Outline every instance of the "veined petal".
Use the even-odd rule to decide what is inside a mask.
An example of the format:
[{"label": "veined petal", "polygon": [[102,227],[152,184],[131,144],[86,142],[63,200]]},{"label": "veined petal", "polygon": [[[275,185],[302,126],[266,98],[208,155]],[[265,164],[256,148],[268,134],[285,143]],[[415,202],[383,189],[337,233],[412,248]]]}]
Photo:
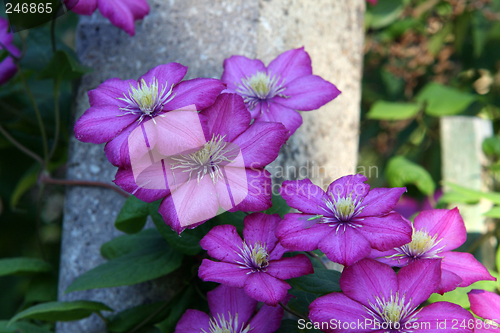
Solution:
[{"label": "veined petal", "polygon": [[200,333],[202,329],[209,333],[209,324],[210,318],[207,314],[203,312],[198,310],[188,309],[183,315],[177,324],[176,328],[174,333]]},{"label": "veined petal", "polygon": [[[243,324],[247,325],[257,305],[257,301],[248,296],[243,289],[221,285],[207,293],[207,297],[210,310],[212,317],[216,318],[220,315],[224,315],[226,320],[229,312],[233,317],[238,314],[238,327],[234,328],[237,333]],[[196,332],[200,333],[200,331]]]},{"label": "veined petal", "polygon": [[500,296],[492,292],[481,290],[472,290],[468,295],[470,302],[470,307],[473,313],[485,319],[494,320],[499,324],[500,318],[498,318],[500,311]]},{"label": "veined petal", "polygon": [[441,274],[441,282],[436,292],[442,295],[443,295],[448,292],[452,291],[459,287],[463,281],[461,277],[454,272],[450,270],[444,269],[442,267]]},{"label": "veined petal", "polygon": [[[474,331],[474,330],[467,327],[469,321],[475,323],[474,318],[470,313],[458,305],[446,302],[437,302],[423,308],[417,315],[418,320],[414,324],[419,328],[416,332],[440,333],[445,332],[470,333]],[[464,321],[465,325],[461,325]]]},{"label": "veined petal", "polygon": [[256,274],[246,274],[251,270],[245,269],[236,264],[232,264],[224,262],[215,262],[207,259],[203,259],[202,263],[199,269],[198,275],[200,279],[204,281],[208,281],[215,282],[238,288],[243,288],[248,277]]},{"label": "veined petal", "polygon": [[262,112],[254,118],[257,118],[254,124],[261,122],[273,122],[282,123],[286,127],[287,131],[287,138],[294,134],[296,130],[300,127],[303,121],[300,113],[292,109],[270,101],[269,103],[269,107],[266,106]]},{"label": "veined petal", "polygon": [[244,289],[247,294],[251,297],[268,305],[275,306],[286,298],[287,290],[291,288],[291,286],[285,282],[274,277],[266,273],[260,272],[256,272],[258,273],[249,274],[248,278],[245,282]]},{"label": "veined petal", "polygon": [[291,213],[285,215],[284,220],[280,222],[276,231],[276,235],[283,246],[293,251],[313,251],[317,249],[319,242],[333,232],[332,228],[327,225],[319,223],[313,225],[309,227],[304,227],[309,217],[310,218],[314,216],[312,215]]},{"label": "veined petal", "polygon": [[368,258],[374,259],[380,262],[388,265],[392,267],[404,267],[411,262],[410,258],[406,256],[394,256],[401,253],[394,248],[386,251],[379,251],[375,249],[372,250]]},{"label": "veined petal", "polygon": [[[95,89],[88,91],[89,102],[92,107],[105,105],[109,106],[113,105],[117,107],[124,107],[128,104],[118,98],[124,98],[124,94],[128,96],[131,87],[137,87],[137,81],[133,80],[122,80],[118,78],[112,78],[105,81],[101,84]],[[120,111],[122,115],[126,111]]]},{"label": "veined petal", "polygon": [[172,85],[179,83],[184,77],[187,73],[188,67],[183,65],[179,63],[172,62],[167,64],[160,65],[153,68],[139,78],[138,82],[144,81],[149,84],[152,83],[156,80],[158,83],[160,93],[165,87],[168,92]]},{"label": "veined petal", "polygon": [[267,69],[268,74],[271,74],[271,76],[276,75],[285,80],[285,83],[291,82],[296,79],[305,76],[312,75],[312,71],[311,60],[308,54],[304,49],[304,47],[300,47],[302,48],[293,49],[282,53],[270,63]]},{"label": "veined petal", "polygon": [[139,122],[134,122],[126,127],[114,138],[106,144],[104,149],[107,158],[114,166],[126,168],[130,168],[130,157],[128,145],[128,138],[131,133],[139,126]]},{"label": "veined petal", "polygon": [[363,201],[363,205],[364,207],[362,211],[358,216],[360,217],[371,216],[381,216],[385,215],[389,213],[393,210],[400,199],[402,194],[406,192],[406,188],[402,187],[400,188],[375,188],[370,191],[366,196]]},{"label": "veined petal", "polygon": [[251,320],[249,324],[252,332],[269,333],[273,333],[278,330],[281,324],[281,320],[283,316],[283,309],[279,306],[269,306],[264,304],[255,316]]},{"label": "veined petal", "polygon": [[97,8],[97,0],[79,0],[78,2],[72,9],[73,12],[80,15],[86,15],[90,16]]},{"label": "veined petal", "polygon": [[406,222],[402,216],[397,213],[391,213],[384,216],[378,217],[365,217],[362,221],[356,222],[363,226],[359,230],[371,244],[372,248],[382,251],[388,250],[399,247],[411,242],[412,238],[412,227]]},{"label": "veined petal", "polygon": [[325,201],[327,197],[324,191],[320,187],[315,185],[308,178],[303,180],[284,181],[280,190],[280,194],[290,207],[297,209],[302,212],[317,215],[315,214],[324,215],[328,210]]},{"label": "veined petal", "polygon": [[476,282],[485,280],[494,281],[496,280],[480,262],[470,253],[452,252],[446,252],[441,254],[443,257],[441,266],[443,270],[448,270],[458,275],[463,280],[459,287],[466,287]]},{"label": "veined petal", "polygon": [[[271,196],[272,198],[271,179],[271,175],[267,170],[261,169],[246,169],[247,186],[246,189],[248,193],[245,199],[230,212],[239,211],[243,211],[247,212],[254,211],[262,211],[272,207]],[[239,190],[235,185],[230,189],[233,191]],[[244,190],[242,186],[240,190]]]},{"label": "veined petal", "polygon": [[225,85],[220,81],[216,79],[198,78],[193,80],[182,81],[173,88],[172,93],[175,97],[169,102],[165,104],[164,109],[165,111],[174,110],[180,110],[189,106],[194,105],[196,106],[196,110],[201,110],[213,104],[217,97],[224,88],[225,90]]},{"label": "veined petal", "polygon": [[338,232],[335,227],[331,227],[332,231],[327,237],[325,237],[319,242],[318,247],[331,261],[341,264],[345,266],[349,266],[360,260],[365,258],[370,254],[371,248],[369,241],[358,230],[351,227],[346,227],[345,232],[343,227],[339,226]]},{"label": "veined petal", "polygon": [[267,70],[261,60],[255,59],[254,60],[241,56],[236,55],[229,58],[225,59],[223,64],[224,70],[221,80],[227,85],[227,90],[230,92],[235,92],[237,86],[241,83],[241,79],[248,78],[259,71],[263,71]]},{"label": "veined petal", "polygon": [[156,201],[165,197],[171,193],[167,188],[163,189],[149,189],[142,187],[138,185],[133,173],[131,169],[118,168],[115,178],[114,183],[124,190],[142,200],[150,203]]},{"label": "veined petal", "polygon": [[336,201],[339,198],[347,197],[351,196],[353,198],[365,198],[369,192],[370,186],[364,183],[368,180],[364,175],[360,174],[356,174],[354,175],[344,176],[336,180],[329,185],[326,192],[329,197],[333,197]]},{"label": "veined petal", "polygon": [[285,257],[275,261],[271,261],[267,269],[266,273],[274,277],[282,280],[286,280],[314,273],[314,270],[310,260],[305,254],[300,254],[293,257]]},{"label": "veined petal", "polygon": [[375,297],[381,297],[387,299],[398,290],[398,284],[396,274],[390,266],[383,264],[371,259],[364,259],[351,266],[344,269],[340,279],[340,285],[342,290],[346,296],[368,307],[372,304],[376,304]]},{"label": "veined petal", "polygon": [[286,107],[302,111],[309,111],[317,109],[334,99],[341,93],[336,86],[318,76],[312,75],[302,77],[298,78],[291,82],[285,84],[286,88],[283,93],[287,98],[277,96],[273,97],[273,101]]},{"label": "veined petal", "polygon": [[112,24],[122,29],[132,36],[135,35],[135,28],[134,21],[142,18],[149,13],[149,7],[146,0],[97,0],[99,10],[103,16],[109,19]]},{"label": "veined petal", "polygon": [[278,242],[278,240],[275,234],[276,228],[279,223],[280,223],[281,219],[278,214],[269,215],[262,213],[254,213],[249,215],[244,218],[244,223],[243,236],[245,240],[248,244],[253,245],[258,242],[266,245],[267,252],[270,253],[275,247]]},{"label": "veined petal", "polygon": [[404,267],[399,271],[398,276],[399,289],[400,293],[405,295],[407,301],[411,301],[413,307],[416,307],[428,299],[431,294],[437,291],[441,278],[441,259],[423,259],[415,261]]},{"label": "veined petal", "polygon": [[242,246],[243,242],[241,238],[238,234],[235,226],[231,225],[219,225],[211,229],[203,238],[200,242],[200,246],[207,251],[210,256],[218,260],[233,263],[236,261],[242,261],[238,254]]}]

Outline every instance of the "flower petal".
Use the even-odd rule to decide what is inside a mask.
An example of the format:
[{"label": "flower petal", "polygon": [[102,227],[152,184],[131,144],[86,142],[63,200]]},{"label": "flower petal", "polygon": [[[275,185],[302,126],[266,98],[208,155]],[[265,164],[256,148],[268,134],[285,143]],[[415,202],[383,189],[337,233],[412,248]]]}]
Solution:
[{"label": "flower petal", "polygon": [[414,220],[414,226],[415,230],[427,230],[428,234],[432,236],[437,235],[437,239],[443,239],[439,245],[444,247],[441,251],[450,251],[455,249],[462,245],[467,240],[467,232],[462,218],[457,207],[451,210],[443,209],[435,209],[421,212]]},{"label": "flower petal", "polygon": [[500,313],[500,296],[495,293],[487,291],[481,290],[472,290],[468,295],[470,302],[470,307],[472,312],[478,316],[485,319],[494,320],[499,324],[500,318],[498,317]]},{"label": "flower petal", "polygon": [[358,216],[360,217],[371,216],[380,216],[385,215],[391,212],[395,207],[400,199],[402,194],[406,192],[406,188],[402,187],[398,188],[375,188],[371,190],[363,200],[363,206],[365,206],[362,211]]},{"label": "flower petal", "polygon": [[[247,197],[230,212],[239,211],[249,212],[252,211],[261,211],[266,210],[272,206],[271,196],[272,198],[271,179],[271,175],[267,170],[261,169],[246,169],[247,186],[241,186],[241,191],[245,190],[248,191]],[[238,187],[235,185],[230,188],[233,192],[238,190]]]},{"label": "flower petal", "polygon": [[163,91],[164,87],[168,92],[173,84],[174,86],[181,81],[187,73],[188,67],[183,65],[179,63],[172,62],[167,64],[160,65],[153,68],[139,78],[138,82],[142,82],[143,79],[148,85],[157,80],[159,92]]},{"label": "flower petal", "polygon": [[309,111],[318,109],[335,98],[341,93],[336,86],[318,76],[312,75],[302,77],[298,78],[291,82],[285,84],[286,88],[282,94],[288,97],[286,98],[277,96],[273,97],[273,101],[286,107],[302,111]]},{"label": "flower petal", "polygon": [[251,297],[268,305],[275,306],[286,298],[287,294],[287,290],[291,288],[291,286],[285,282],[281,280],[277,279],[266,273],[260,272],[256,272],[258,273],[249,274],[248,278],[245,283],[244,289],[247,294]]},{"label": "flower petal", "polygon": [[269,103],[269,107],[265,107],[264,111],[260,113],[260,117],[257,118],[254,124],[261,122],[275,122],[282,123],[286,127],[287,131],[287,138],[294,134],[296,130],[300,127],[303,121],[300,113],[290,108],[285,107],[279,104],[272,102]]},{"label": "flower petal", "polygon": [[367,179],[363,174],[359,174],[344,176],[336,180],[329,185],[326,192],[329,197],[333,197],[336,201],[339,198],[349,197],[362,199],[362,198],[366,197],[370,189],[370,185],[363,183],[367,181]]},{"label": "flower petal", "polygon": [[139,122],[134,122],[125,128],[114,138],[106,144],[104,150],[106,154],[107,159],[115,166],[120,167],[130,167],[130,157],[128,145],[128,139],[130,134],[139,126]]},{"label": "flower petal", "polygon": [[332,228],[327,225],[319,223],[313,225],[307,228],[303,225],[307,222],[307,219],[312,215],[291,213],[292,214],[286,214],[283,221],[281,221],[276,230],[276,235],[283,246],[293,251],[313,251],[318,249],[318,245],[321,240],[326,237],[332,232]]},{"label": "flower petal", "polygon": [[[90,16],[97,8],[97,0],[79,0],[75,6],[72,9],[73,12],[80,15],[86,15]],[[74,2],[75,1],[71,2],[74,3]]]},{"label": "flower petal", "polygon": [[224,70],[221,80],[227,85],[227,90],[234,93],[243,78],[250,78],[251,76],[259,71],[264,72],[267,70],[261,60],[255,59],[254,60],[241,56],[236,55],[229,58],[225,59],[223,64]]},{"label": "flower petal", "polygon": [[201,247],[208,252],[208,255],[218,260],[233,263],[242,260],[237,253],[240,253],[243,242],[241,238],[238,234],[235,226],[231,225],[219,225],[211,229],[203,238],[200,242]]},{"label": "flower petal", "polygon": [[325,201],[327,197],[324,191],[320,187],[315,185],[308,178],[303,180],[284,181],[280,189],[280,194],[290,207],[297,209],[302,212],[306,213],[323,215],[329,210],[326,205]]},{"label": "flower petal", "polygon": [[496,280],[480,262],[470,253],[452,252],[446,252],[441,254],[443,258],[441,266],[443,270],[449,270],[461,277],[463,281],[460,285],[460,287],[466,287],[476,282],[485,280],[494,281]]},{"label": "flower petal", "polygon": [[452,291],[459,287],[460,285],[463,281],[461,277],[454,272],[450,270],[444,269],[442,268],[441,278],[441,282],[436,292],[442,295],[445,293]]},{"label": "flower petal", "polygon": [[473,332],[474,330],[467,327],[468,323],[475,323],[474,318],[470,313],[458,305],[446,302],[437,302],[423,308],[417,315],[418,319],[414,324],[418,328],[417,332],[439,333],[446,332],[469,333]]},{"label": "flower petal", "polygon": [[381,217],[366,217],[361,221],[355,222],[363,226],[359,228],[359,230],[371,244],[372,248],[383,251],[402,246],[412,241],[412,229],[410,225],[402,216],[397,213],[391,213]]},{"label": "flower petal", "polygon": [[215,262],[207,259],[203,259],[202,263],[199,268],[198,274],[199,278],[204,281],[208,281],[215,282],[238,288],[243,288],[248,277],[255,274],[248,275],[249,269],[244,269],[240,266],[236,264],[232,264],[224,262]]},{"label": "flower petal", "polygon": [[279,260],[271,261],[267,269],[267,273],[274,277],[282,280],[286,280],[298,277],[309,274],[313,274],[314,270],[310,260],[305,254],[300,254],[293,257],[286,257]]},{"label": "flower petal", "polygon": [[210,329],[209,326],[210,317],[204,312],[198,310],[188,309],[177,323],[176,328],[174,333],[198,333],[204,330],[208,333]]},{"label": "flower petal", "polygon": [[122,29],[132,36],[135,35],[135,28],[134,21],[137,19],[141,19],[149,13],[149,7],[146,0],[98,0],[98,8],[102,15],[110,20],[112,24]]},{"label": "flower petal", "polygon": [[164,110],[179,110],[194,105],[198,111],[203,109],[213,104],[217,97],[224,88],[225,90],[225,85],[220,81],[216,79],[198,78],[193,80],[182,81],[173,88],[172,94],[176,94],[174,98],[164,106]]},{"label": "flower petal", "polygon": [[149,203],[156,201],[165,197],[171,192],[167,189],[149,189],[139,186],[138,185],[133,173],[131,169],[118,168],[115,178],[113,182],[124,190],[142,200]]},{"label": "flower petal", "polygon": [[228,313],[233,316],[238,315],[238,324],[240,326],[234,329],[237,333],[244,322],[247,325],[257,305],[258,302],[248,296],[243,289],[221,285],[207,293],[208,302],[211,314],[213,318],[218,318],[218,315],[223,316],[228,320]]},{"label": "flower petal", "polygon": [[276,332],[281,325],[281,320],[283,316],[283,309],[279,306],[269,306],[264,304],[260,309],[257,314],[253,317],[249,323],[250,328],[250,332],[268,333],[272,333]]},{"label": "flower petal", "polygon": [[[122,80],[118,78],[112,78],[105,81],[101,84],[95,89],[88,91],[89,102],[92,107],[101,106],[109,106],[113,105],[118,108],[128,106],[127,102],[121,100],[120,98],[128,97],[131,87],[137,88],[137,81],[133,80]],[[120,111],[120,114],[124,114],[126,111]]]},{"label": "flower petal", "polygon": [[342,290],[346,296],[368,307],[370,303],[375,304],[375,296],[382,296],[387,299],[390,295],[398,290],[398,286],[396,274],[390,266],[378,262],[372,259],[364,259],[344,269],[339,282]]},{"label": "flower petal", "polygon": [[17,68],[14,62],[12,57],[8,56],[7,58],[3,60],[0,64],[0,85],[4,84],[6,82],[13,76],[14,76],[17,71]]},{"label": "flower petal", "polygon": [[343,226],[339,226],[339,229],[333,228],[330,234],[319,242],[318,247],[331,261],[347,266],[349,266],[362,259],[367,257],[371,251],[371,247],[369,241],[358,230],[348,226],[344,231]]},{"label": "flower petal", "polygon": [[278,242],[278,240],[275,234],[277,225],[280,223],[281,219],[278,214],[269,215],[262,213],[254,213],[249,215],[244,218],[244,224],[243,235],[244,239],[248,244],[253,246],[256,243],[266,244],[267,250],[269,254],[272,251]]},{"label": "flower petal", "polygon": [[285,84],[291,82],[300,77],[312,75],[312,66],[310,57],[303,47],[295,49],[293,49],[282,53],[269,64],[266,71],[272,76],[276,75],[278,77],[285,80]]},{"label": "flower petal", "polygon": [[432,293],[436,292],[441,280],[441,259],[423,259],[415,261],[404,267],[399,271],[398,276],[399,289],[400,293],[406,295],[406,300],[411,300],[413,307],[417,307],[426,300],[427,300]]}]

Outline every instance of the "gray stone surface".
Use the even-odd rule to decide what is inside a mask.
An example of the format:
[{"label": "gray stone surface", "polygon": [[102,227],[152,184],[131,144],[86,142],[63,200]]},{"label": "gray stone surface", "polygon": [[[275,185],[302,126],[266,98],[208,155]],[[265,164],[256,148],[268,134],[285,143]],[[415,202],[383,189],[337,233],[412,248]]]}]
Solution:
[{"label": "gray stone surface", "polygon": [[[326,167],[326,175],[312,175],[316,182],[325,184],[341,175],[353,172],[356,164],[362,54],[364,0],[306,1],[266,0],[213,1],[189,0],[150,0],[151,14],[136,25],[137,35],[131,38],[97,13],[90,17],[82,17],[77,34],[78,54],[85,65],[96,70],[82,79],[76,102],[76,118],[88,107],[87,91],[96,87],[107,78],[118,77],[124,79],[137,78],[155,65],[176,61],[190,67],[186,78],[203,77],[221,77],[223,59],[235,54],[261,58],[267,63],[280,53],[288,49],[304,46],[311,56],[315,73],[336,84],[343,93],[338,99],[318,111],[303,113],[305,123],[283,150],[274,166],[283,165],[306,166],[307,162]],[[93,188],[74,187],[68,189],[66,196],[60,276],[59,296],[61,300],[91,299],[104,302],[118,311],[139,304],[168,297],[176,286],[176,279],[167,278],[135,286],[79,292],[63,295],[63,291],[76,277],[104,261],[99,252],[100,245],[120,234],[114,228],[113,223],[124,199],[112,190]],[[70,148],[68,178],[109,182],[113,179],[115,170],[105,158],[103,147],[79,142],[72,138]],[[61,333],[105,332],[103,323],[95,316],[82,321],[58,324],[57,331]]]}]

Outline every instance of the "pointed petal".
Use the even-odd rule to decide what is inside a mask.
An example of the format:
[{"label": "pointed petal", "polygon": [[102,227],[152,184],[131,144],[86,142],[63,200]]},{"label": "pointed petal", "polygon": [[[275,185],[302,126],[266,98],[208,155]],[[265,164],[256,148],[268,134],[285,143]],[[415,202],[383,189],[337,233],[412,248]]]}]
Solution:
[{"label": "pointed petal", "polygon": [[441,254],[443,257],[441,269],[451,271],[461,277],[463,281],[460,285],[460,287],[466,287],[476,282],[485,280],[494,281],[496,280],[480,262],[470,253],[452,252],[446,252]]},{"label": "pointed petal", "polygon": [[176,328],[174,333],[198,333],[203,331],[201,330],[209,331],[209,325],[210,317],[205,313],[198,310],[188,309],[183,315],[177,324]]},{"label": "pointed petal", "polygon": [[274,277],[282,280],[286,280],[298,277],[309,274],[313,274],[314,270],[310,260],[305,254],[300,254],[294,257],[285,257],[275,261],[271,261],[267,269],[266,273]]},{"label": "pointed petal", "polygon": [[313,225],[307,228],[304,225],[311,216],[313,215],[290,213],[292,214],[286,214],[283,221],[281,221],[276,230],[276,235],[283,246],[293,251],[313,251],[317,249],[320,241],[326,237],[332,232],[332,228],[327,225],[319,223]]},{"label": "pointed petal", "polygon": [[370,189],[370,185],[363,183],[367,181],[367,179],[363,174],[359,174],[344,176],[336,180],[329,185],[326,192],[329,197],[333,197],[336,201],[339,197],[341,198],[350,196],[354,199],[355,198],[361,199],[367,196]]},{"label": "pointed petal", "polygon": [[468,322],[475,323],[474,318],[470,313],[458,305],[446,302],[437,302],[423,308],[417,315],[418,319],[414,324],[419,328],[418,332],[438,333],[447,332],[468,333],[472,333],[474,330],[467,327]]},{"label": "pointed petal", "polygon": [[302,212],[317,215],[315,214],[323,215],[329,211],[325,203],[327,199],[325,192],[320,187],[315,185],[308,178],[303,180],[284,181],[280,189],[280,194],[290,207],[297,209]]},{"label": "pointed petal", "polygon": [[467,294],[470,301],[470,307],[473,313],[480,317],[486,319],[495,320],[498,324],[500,320],[499,316],[500,312],[500,296],[495,293],[487,291],[481,290],[473,290]]},{"label": "pointed petal", "polygon": [[[238,317],[238,323],[240,327],[242,323],[248,324],[249,321],[257,305],[257,301],[248,296],[243,289],[221,285],[207,293],[208,303],[212,317],[218,318],[217,314],[223,316],[227,319],[228,312],[234,317],[237,313]],[[239,327],[235,329],[239,333]]]},{"label": "pointed petal", "polygon": [[128,146],[128,137],[140,124],[136,121],[130,125],[126,127],[114,138],[106,144],[104,149],[107,158],[114,166],[126,168],[130,168],[130,156]]},{"label": "pointed petal", "polygon": [[363,234],[369,241],[372,247],[378,250],[383,251],[402,246],[411,242],[412,240],[412,228],[404,218],[397,213],[391,213],[381,217],[366,217],[361,221],[355,222],[363,226],[359,228],[359,232]]},{"label": "pointed petal", "polygon": [[400,199],[402,194],[406,192],[406,188],[402,187],[398,188],[375,188],[370,191],[363,201],[363,206],[365,206],[362,212],[358,215],[359,217],[372,216],[380,216],[385,215],[391,212],[395,207]]},{"label": "pointed petal", "polygon": [[[346,329],[338,328],[339,324],[346,323],[352,324],[363,323],[364,325],[367,315],[364,306],[341,293],[331,293],[331,294],[324,296],[318,298],[310,304],[309,308],[310,310],[309,317],[313,323],[317,323],[320,325],[324,325],[322,331],[327,332],[352,332],[363,333],[374,332],[370,327],[356,325],[350,329]],[[336,328],[332,324],[332,329],[328,329],[331,321],[338,327]]]},{"label": "pointed petal", "polygon": [[270,255],[269,260],[277,260],[281,259],[284,254],[285,253],[290,251],[284,247],[278,242],[275,247],[269,255]]},{"label": "pointed petal", "polygon": [[277,225],[280,223],[281,219],[278,214],[269,215],[262,213],[254,213],[249,215],[244,218],[244,223],[243,236],[245,240],[248,244],[253,245],[256,243],[266,244],[267,250],[269,254],[275,247],[278,242],[278,240],[275,235]]},{"label": "pointed petal", "polygon": [[72,9],[73,12],[80,15],[86,15],[90,16],[97,8],[97,0],[80,0]]},{"label": "pointed petal", "polygon": [[437,291],[441,278],[441,259],[423,259],[421,260],[415,261],[404,267],[399,271],[398,276],[399,290],[401,294],[406,294],[406,300],[411,300],[413,307],[416,307],[428,299],[431,294]]},{"label": "pointed petal", "polygon": [[252,168],[262,168],[272,162],[277,158],[279,151],[287,138],[287,130],[281,123],[270,123],[256,122],[232,142],[240,147],[245,163],[245,167]]},{"label": "pointed petal", "polygon": [[391,267],[371,259],[367,259],[359,261],[355,264],[344,269],[340,279],[340,285],[342,290],[346,296],[361,303],[366,306],[369,306],[369,303],[375,304],[375,296],[382,296],[387,298],[398,290],[398,286],[396,274]]},{"label": "pointed petal", "polygon": [[241,238],[238,234],[235,226],[231,225],[219,225],[211,229],[203,238],[200,242],[201,247],[208,252],[208,255],[218,260],[233,263],[241,260],[238,254],[240,253],[243,242]]},{"label": "pointed petal", "polygon": [[165,197],[171,192],[167,189],[149,189],[142,187],[138,186],[133,173],[131,169],[118,168],[115,178],[113,182],[124,190],[142,200],[149,203],[156,201]]},{"label": "pointed petal", "polygon": [[287,283],[276,278],[266,273],[259,272],[257,273],[249,274],[248,278],[245,283],[244,289],[247,294],[251,297],[268,305],[275,306],[286,298],[287,294],[287,290],[291,288]]},{"label": "pointed petal", "polygon": [[293,49],[282,53],[270,63],[267,69],[268,74],[272,76],[276,75],[278,77],[285,80],[285,84],[291,82],[300,77],[312,75],[312,71],[311,60],[307,52],[302,48]]},{"label": "pointed petal", "polygon": [[455,249],[462,245],[466,241],[467,235],[465,225],[457,207],[451,210],[443,209],[436,209],[421,212],[414,220],[414,226],[416,230],[427,230],[428,234],[432,236],[437,235],[439,239],[443,239],[439,246],[444,246],[443,251],[450,251]]},{"label": "pointed petal", "polygon": [[261,122],[275,122],[283,124],[287,130],[287,138],[294,134],[296,130],[300,127],[303,121],[300,113],[290,108],[285,107],[279,104],[272,102],[269,103],[269,107],[265,107],[265,109],[256,120],[255,124]]},{"label": "pointed petal", "polygon": [[234,92],[239,84],[241,84],[241,80],[245,78],[250,78],[251,76],[259,71],[263,72],[267,71],[262,61],[256,59],[252,60],[243,56],[236,56],[238,55],[225,59],[223,64],[224,70],[221,80],[227,85],[227,90],[230,92]]},{"label": "pointed petal", "polygon": [[[114,105],[118,107],[124,107],[128,105],[127,102],[120,100],[119,98],[129,97],[131,86],[135,88],[137,87],[137,81],[133,80],[122,80],[118,78],[112,78],[105,81],[96,88],[88,92],[89,102],[91,106]],[[121,113],[125,113],[125,111],[121,111]]]},{"label": "pointed petal", "polygon": [[452,291],[459,287],[460,285],[463,281],[461,277],[454,272],[446,269],[442,268],[441,278],[441,282],[436,292],[442,295],[445,293]]},{"label": "pointed petal", "polygon": [[167,64],[160,65],[153,68],[139,78],[138,82],[142,82],[143,80],[149,85],[157,80],[159,92],[163,91],[164,87],[168,92],[173,84],[174,86],[181,81],[187,73],[188,67],[184,66],[179,63],[172,62]]},{"label": "pointed petal", "polygon": [[277,96],[273,97],[273,101],[286,107],[302,111],[309,111],[318,109],[335,98],[341,93],[336,86],[316,75],[310,75],[295,79],[294,81],[285,84],[286,88],[283,93],[287,98]]},{"label": "pointed petal", "polygon": [[409,264],[412,261],[406,256],[401,256],[399,257],[393,256],[401,253],[395,249],[391,249],[386,251],[380,251],[373,248],[368,258],[374,259],[380,262],[388,265],[392,267],[403,267]]},{"label": "pointed petal", "polygon": [[349,266],[362,259],[367,257],[370,253],[371,249],[370,244],[366,238],[356,229],[348,227],[344,230],[341,225],[337,231],[336,227],[331,228],[332,230],[330,234],[319,242],[318,247],[328,258],[334,262],[341,264],[345,266]]},{"label": "pointed petal", "polygon": [[243,269],[241,266],[224,262],[215,262],[207,259],[203,259],[202,263],[199,269],[198,275],[200,279],[204,281],[208,281],[215,282],[238,288],[243,288],[248,277],[256,274],[246,274],[250,271],[247,269]]},{"label": "pointed petal", "polygon": [[122,29],[132,36],[135,36],[135,27],[134,22],[136,18],[143,18],[149,11],[148,3],[144,0],[98,0],[98,7],[101,14],[110,20],[112,24]]},{"label": "pointed petal", "polygon": [[164,110],[176,110],[185,108],[194,105],[198,111],[203,109],[213,104],[219,94],[225,87],[223,83],[216,79],[198,78],[181,82],[175,86],[172,92],[175,96],[171,101],[164,106]]},{"label": "pointed petal", "polygon": [[[272,207],[271,196],[272,198],[271,179],[271,175],[267,170],[261,169],[250,169],[246,169],[246,175],[248,184],[245,187],[241,186],[241,190],[246,189],[248,193],[245,199],[230,212],[239,211],[249,212],[254,211],[262,211]],[[233,191],[239,190],[238,189],[235,184],[231,189]]]},{"label": "pointed petal", "polygon": [[269,306],[264,304],[259,311],[251,320],[249,324],[250,328],[251,328],[250,332],[271,333],[276,332],[281,325],[281,320],[283,316],[283,309],[279,306]]}]

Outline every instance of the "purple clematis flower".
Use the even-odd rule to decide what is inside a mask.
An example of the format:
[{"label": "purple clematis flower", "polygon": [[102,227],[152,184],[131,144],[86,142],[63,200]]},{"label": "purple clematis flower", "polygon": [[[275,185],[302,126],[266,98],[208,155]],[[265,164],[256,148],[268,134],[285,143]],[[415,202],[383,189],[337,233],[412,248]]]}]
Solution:
[{"label": "purple clematis flower", "polygon": [[341,93],[335,86],[318,76],[312,75],[311,59],[303,47],[284,52],[271,62],[267,68],[259,59],[249,59],[243,56],[232,56],[224,61],[224,72],[221,79],[227,86],[227,91],[238,94],[242,96],[248,109],[251,113],[256,122],[282,122],[289,131],[289,135],[293,134],[302,123],[302,116],[295,110],[306,111],[315,110],[337,97]]},{"label": "purple clematis flower", "polygon": [[241,97],[235,94],[221,94],[212,105],[199,113],[191,111],[172,111],[167,113],[155,123],[149,122],[143,124],[130,134],[129,144],[131,160],[130,167],[119,168],[114,182],[120,187],[146,202],[152,202],[163,198],[159,210],[166,223],[180,234],[185,228],[192,228],[225,211],[259,211],[268,209],[271,205],[271,182],[270,173],[263,168],[275,159],[286,138],[286,130],[281,123],[263,123],[250,125],[251,119]]},{"label": "purple clematis flower", "polygon": [[472,290],[468,295],[471,306],[470,308],[473,313],[486,320],[484,322],[479,319],[475,321],[474,325],[476,333],[484,333],[493,332],[497,333],[500,332],[500,296],[495,293],[482,290]]},{"label": "purple clematis flower", "polygon": [[220,285],[215,289],[207,293],[208,302],[211,316],[198,310],[187,310],[185,314],[180,319],[176,327],[175,333],[250,333],[273,333],[280,327],[283,310],[281,307],[275,307],[263,305],[254,316],[258,302],[246,295],[242,289]]},{"label": "purple clematis flower", "polygon": [[473,320],[473,316],[466,310],[455,304],[444,302],[438,302],[422,308],[417,308],[435,291],[439,284],[441,272],[439,259],[415,262],[401,269],[398,274],[389,266],[371,259],[365,259],[343,270],[340,280],[340,287],[344,293],[333,293],[319,298],[311,303],[309,317],[316,326],[324,332],[355,332],[359,333],[370,332],[384,333],[451,332],[467,333],[474,330],[460,324]]},{"label": "purple clematis flower", "polygon": [[107,143],[105,150],[108,159],[114,166],[126,166],[130,163],[128,153],[128,135],[143,123],[150,121],[155,122],[155,118],[169,111],[194,106],[197,111],[212,105],[216,98],[225,87],[219,80],[198,78],[181,82],[187,71],[187,67],[177,63],[170,63],[158,66],[150,70],[137,81],[133,80],[109,79],[93,90],[89,91],[90,108],[76,122],[74,130],[77,139],[84,142],[90,142],[98,144]]},{"label": "purple clematis flower", "polygon": [[17,68],[12,57],[12,55],[18,58],[21,54],[20,50],[13,44],[13,33],[9,31],[9,21],[3,18],[0,18],[0,50],[6,50],[9,54],[0,64],[0,85],[1,85],[8,81],[17,72]]},{"label": "purple clematis flower", "polygon": [[472,254],[451,251],[461,246],[466,241],[467,233],[463,220],[457,208],[451,210],[443,209],[436,209],[422,212],[414,219],[412,240],[405,245],[386,251],[373,251],[370,257],[393,266],[402,267],[414,261],[429,259],[442,258],[442,281],[438,291],[441,295],[460,287],[466,287],[479,280],[496,280],[480,262],[476,260]]},{"label": "purple clematis flower", "polygon": [[326,193],[308,179],[297,181],[285,181],[280,192],[290,207],[297,209],[304,213],[300,214],[295,213],[287,214],[277,229],[277,236],[284,247],[294,251],[312,251],[319,248],[332,261],[348,266],[368,256],[373,248],[386,250],[406,243],[411,240],[411,228],[403,218],[392,210],[406,188],[378,188],[370,190],[370,186],[363,183],[368,179],[360,174],[342,177],[330,184]]},{"label": "purple clematis flower", "polygon": [[268,305],[275,306],[286,298],[287,290],[291,288],[284,280],[313,273],[313,267],[308,257],[302,254],[292,257],[281,258],[287,250],[280,245],[275,235],[276,227],[281,219],[278,214],[268,215],[261,213],[254,213],[244,218],[243,242],[238,234],[235,227],[231,225],[223,225],[214,227],[200,242],[201,247],[206,250],[210,256],[220,261],[218,262],[204,259],[199,269],[199,276],[202,280],[216,282],[243,289],[249,296]]},{"label": "purple clematis flower", "polygon": [[82,15],[92,15],[98,7],[102,15],[110,20],[112,24],[122,29],[132,36],[135,35],[135,28],[134,21],[142,19],[149,13],[150,9],[147,0],[66,0],[64,1],[71,10],[76,13]]}]

